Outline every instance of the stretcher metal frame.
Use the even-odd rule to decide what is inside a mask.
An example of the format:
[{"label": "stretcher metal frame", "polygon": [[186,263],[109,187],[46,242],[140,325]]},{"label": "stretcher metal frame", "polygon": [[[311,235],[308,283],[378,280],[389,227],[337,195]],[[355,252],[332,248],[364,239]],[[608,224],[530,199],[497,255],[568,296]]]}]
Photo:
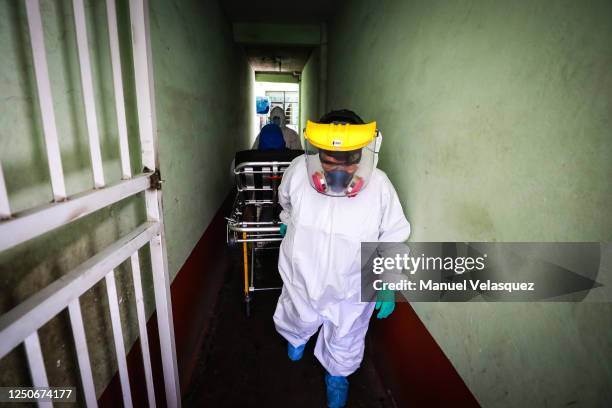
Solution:
[{"label": "stretcher metal frame", "polygon": [[[261,288],[255,287],[254,281],[255,271],[255,258],[258,251],[277,248],[283,238],[280,234],[281,220],[274,214],[278,204],[278,187],[286,168],[290,165],[290,161],[247,161],[237,165],[234,170],[237,191],[230,216],[226,218],[226,242],[231,246],[242,244],[243,272],[244,286],[243,286],[246,314],[250,316],[250,306],[253,292],[265,290],[278,290],[282,287],[267,287]],[[272,220],[260,220],[264,206],[270,206],[273,215]],[[255,211],[255,219],[251,220],[246,218],[247,205]],[[260,177],[260,183],[256,183],[256,177]]]}]

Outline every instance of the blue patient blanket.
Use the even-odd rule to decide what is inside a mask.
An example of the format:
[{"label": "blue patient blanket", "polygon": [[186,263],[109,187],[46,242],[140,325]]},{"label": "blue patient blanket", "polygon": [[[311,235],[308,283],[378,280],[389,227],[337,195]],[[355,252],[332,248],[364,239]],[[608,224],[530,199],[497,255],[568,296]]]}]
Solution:
[{"label": "blue patient blanket", "polygon": [[278,125],[272,124],[266,124],[261,130],[259,135],[259,139],[258,150],[284,150],[286,146],[283,136],[282,131]]}]

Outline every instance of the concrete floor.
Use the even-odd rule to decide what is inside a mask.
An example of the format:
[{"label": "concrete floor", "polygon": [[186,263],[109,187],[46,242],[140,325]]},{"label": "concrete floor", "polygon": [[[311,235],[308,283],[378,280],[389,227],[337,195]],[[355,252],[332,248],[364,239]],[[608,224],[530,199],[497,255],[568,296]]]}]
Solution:
[{"label": "concrete floor", "polygon": [[[313,354],[315,338],[310,339],[302,361],[292,362],[287,358],[285,341],[275,330],[272,318],[280,290],[256,292],[252,302],[250,319],[246,317],[242,293],[241,251],[235,250],[233,265],[221,290],[213,322],[204,342],[191,385],[184,398],[184,406],[189,407],[197,406],[216,407],[260,407],[264,406],[325,407],[324,370]],[[366,353],[361,368],[349,377],[350,385],[348,407],[374,407],[381,408],[394,407],[392,399],[388,396],[372,363],[370,347],[366,347]],[[268,251],[270,255],[261,257],[262,261],[260,267],[262,279],[256,274],[255,286],[270,285],[277,277],[274,251]],[[275,271],[266,277],[263,271]]]}]

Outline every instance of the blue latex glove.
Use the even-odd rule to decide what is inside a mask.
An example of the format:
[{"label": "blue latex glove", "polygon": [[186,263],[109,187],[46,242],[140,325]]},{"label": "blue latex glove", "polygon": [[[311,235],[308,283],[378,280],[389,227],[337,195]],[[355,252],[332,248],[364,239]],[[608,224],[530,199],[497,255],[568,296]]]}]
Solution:
[{"label": "blue latex glove", "polygon": [[283,223],[281,223],[279,232],[282,238],[283,237],[286,235],[287,228],[287,225]]},{"label": "blue latex glove", "polygon": [[395,295],[393,291],[389,290],[382,290],[378,292],[377,301],[375,305],[375,310],[379,310],[377,317],[379,319],[387,318],[394,310],[395,306]]}]

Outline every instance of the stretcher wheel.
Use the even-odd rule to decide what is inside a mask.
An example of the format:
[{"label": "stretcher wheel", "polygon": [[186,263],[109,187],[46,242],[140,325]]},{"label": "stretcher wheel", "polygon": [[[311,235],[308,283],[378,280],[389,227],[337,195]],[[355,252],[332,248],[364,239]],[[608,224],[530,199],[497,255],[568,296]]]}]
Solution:
[{"label": "stretcher wheel", "polygon": [[251,300],[250,296],[247,296],[245,299],[245,309],[246,317],[249,318],[250,316],[250,306]]}]

